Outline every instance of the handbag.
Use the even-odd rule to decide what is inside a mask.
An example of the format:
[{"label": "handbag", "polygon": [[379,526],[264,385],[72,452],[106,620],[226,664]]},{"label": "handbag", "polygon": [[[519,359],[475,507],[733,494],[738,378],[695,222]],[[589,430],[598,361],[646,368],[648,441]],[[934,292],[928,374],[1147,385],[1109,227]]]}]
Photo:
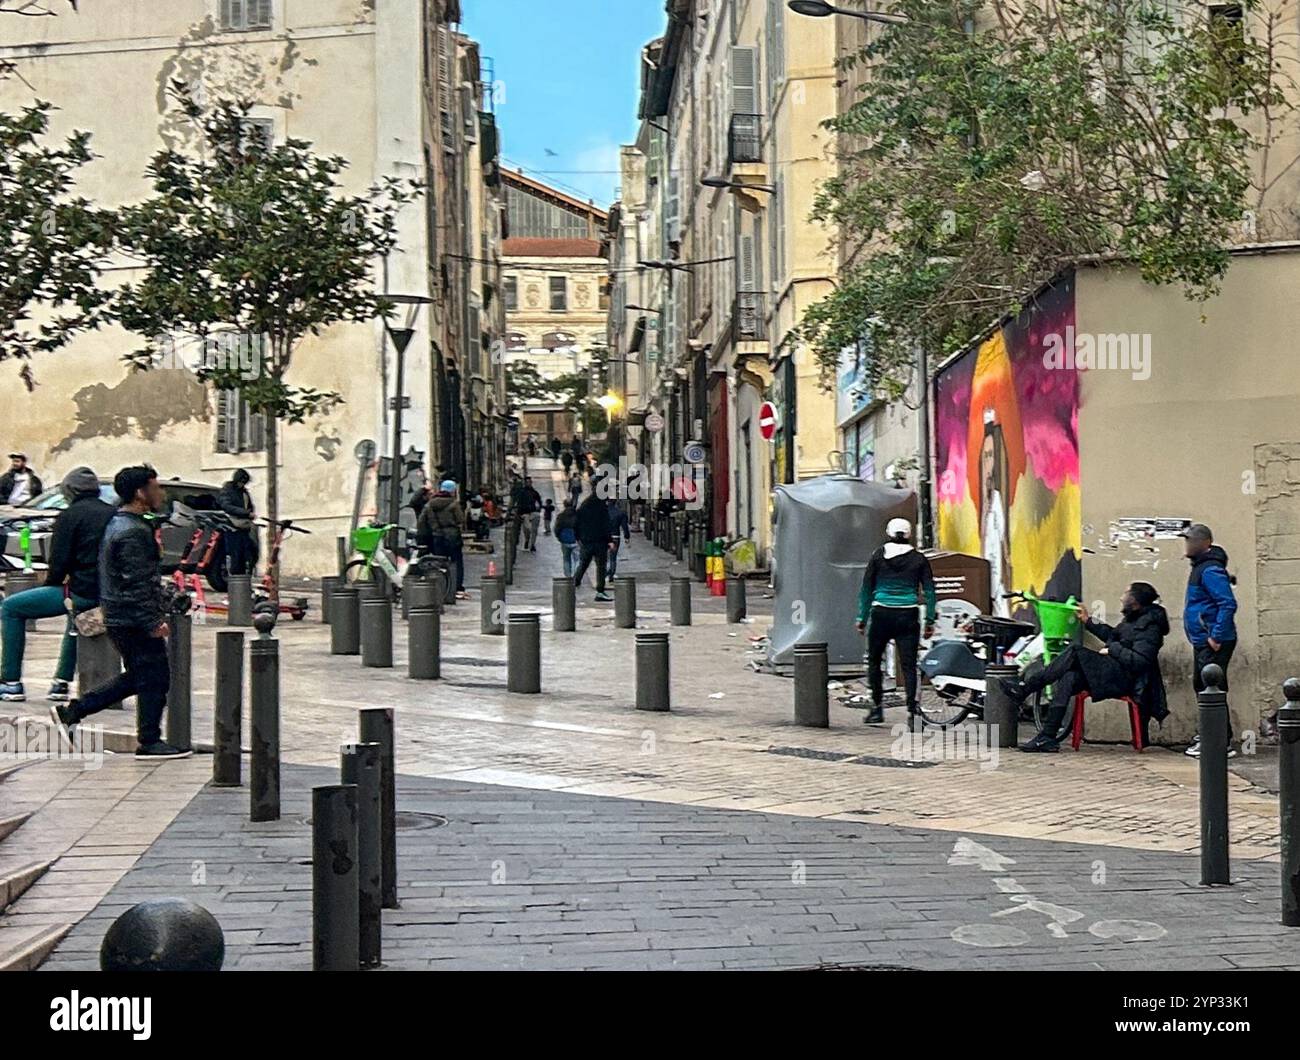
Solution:
[{"label": "handbag", "polygon": [[105,634],[107,629],[103,609],[100,605],[76,614],[68,585],[64,584],[64,605],[72,619],[77,635],[92,638]]}]

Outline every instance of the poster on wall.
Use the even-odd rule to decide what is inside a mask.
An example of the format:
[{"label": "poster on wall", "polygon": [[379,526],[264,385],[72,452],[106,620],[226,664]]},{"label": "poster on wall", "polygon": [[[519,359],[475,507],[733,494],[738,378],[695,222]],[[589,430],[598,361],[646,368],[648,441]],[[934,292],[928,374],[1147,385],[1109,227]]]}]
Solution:
[{"label": "poster on wall", "polygon": [[935,378],[936,473],[938,547],[985,558],[990,564],[990,588],[995,613],[1007,616],[1014,610],[1001,596],[1009,591],[1031,591],[1045,598],[1080,597],[1082,544],[1078,433],[1079,380],[1076,371],[1049,367],[1044,352],[1052,336],[1064,336],[1076,317],[1072,276],[1043,291],[1019,316],[947,365]]}]

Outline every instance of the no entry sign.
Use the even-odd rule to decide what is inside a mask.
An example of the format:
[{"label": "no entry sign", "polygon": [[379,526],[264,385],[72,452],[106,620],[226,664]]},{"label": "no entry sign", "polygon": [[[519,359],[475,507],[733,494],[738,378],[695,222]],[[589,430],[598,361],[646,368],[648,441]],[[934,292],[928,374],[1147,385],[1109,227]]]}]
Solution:
[{"label": "no entry sign", "polygon": [[771,401],[764,401],[761,405],[759,411],[759,427],[761,435],[765,440],[772,441],[779,426],[779,415],[776,407]]}]

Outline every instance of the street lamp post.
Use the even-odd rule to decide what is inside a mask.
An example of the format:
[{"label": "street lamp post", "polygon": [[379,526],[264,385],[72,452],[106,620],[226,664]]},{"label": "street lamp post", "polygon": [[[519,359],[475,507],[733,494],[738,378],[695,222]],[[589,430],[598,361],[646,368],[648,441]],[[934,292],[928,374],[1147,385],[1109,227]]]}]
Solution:
[{"label": "street lamp post", "polygon": [[383,298],[396,304],[414,307],[408,313],[407,327],[391,328],[386,317],[383,322],[385,334],[392,342],[397,355],[393,401],[393,435],[390,477],[390,511],[391,519],[396,528],[389,534],[389,548],[397,549],[401,542],[399,521],[401,481],[399,472],[403,431],[405,352],[414,336],[413,322],[420,305],[432,303],[432,299],[421,295],[387,295]]},{"label": "street lamp post", "polygon": [[823,0],[789,0],[787,7],[795,13],[811,17],[827,17],[835,15],[843,15],[858,18],[864,21],[893,25],[902,24],[908,21],[904,16],[894,15],[881,12],[858,11],[838,7]]}]

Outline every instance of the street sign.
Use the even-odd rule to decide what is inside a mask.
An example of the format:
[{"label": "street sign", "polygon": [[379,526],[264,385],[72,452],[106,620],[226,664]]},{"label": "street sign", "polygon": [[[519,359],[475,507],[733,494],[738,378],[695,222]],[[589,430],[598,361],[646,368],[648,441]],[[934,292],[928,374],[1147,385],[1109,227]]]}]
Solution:
[{"label": "street sign", "polygon": [[[411,397],[403,395],[401,399],[401,409],[407,409],[411,408]],[[388,397],[388,409],[395,411],[397,408],[397,397]]]},{"label": "street sign", "polygon": [[684,446],[683,454],[685,461],[692,464],[699,464],[704,462],[706,454],[704,446],[699,442],[693,441]]},{"label": "street sign", "polygon": [[657,432],[662,430],[666,423],[660,414],[652,412],[645,417],[644,423],[645,429],[651,432]]},{"label": "street sign", "polygon": [[766,440],[772,441],[779,426],[779,415],[776,407],[771,401],[766,401],[761,404],[759,411],[759,427],[761,436]]}]

